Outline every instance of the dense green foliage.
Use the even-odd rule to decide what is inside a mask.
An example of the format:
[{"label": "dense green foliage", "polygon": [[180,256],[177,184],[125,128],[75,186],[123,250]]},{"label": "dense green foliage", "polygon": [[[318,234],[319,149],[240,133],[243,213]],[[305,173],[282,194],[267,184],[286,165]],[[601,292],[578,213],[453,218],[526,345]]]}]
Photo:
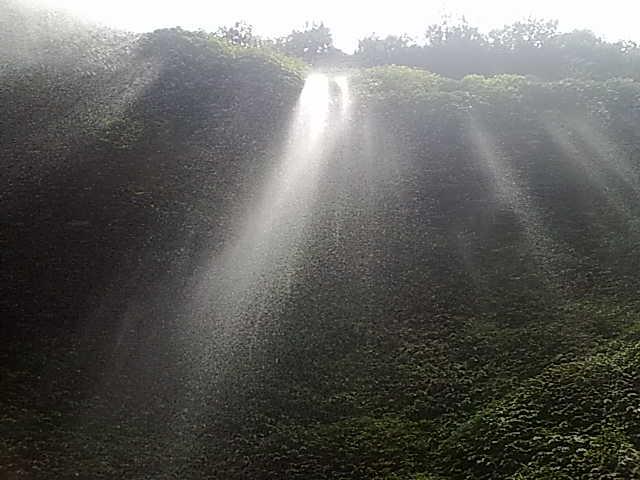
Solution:
[{"label": "dense green foliage", "polygon": [[[77,26],[66,28],[14,11],[0,45],[21,45],[21,50],[3,49],[0,82],[2,169],[3,326],[0,377],[0,476],[39,478],[340,478],[435,479],[634,478],[640,476],[639,288],[640,87],[626,63],[635,53],[585,37],[585,49],[564,48],[580,37],[559,35],[549,23],[517,25],[491,34],[492,43],[470,26],[431,28],[427,47],[410,46],[406,38],[391,39],[390,56],[366,59],[370,64],[403,63],[430,69],[383,65],[348,72],[355,103],[353,120],[324,173],[304,251],[305,264],[277,309],[261,311],[251,325],[239,325],[233,349],[215,352],[206,320],[218,312],[196,308],[198,279],[207,277],[210,260],[234,234],[238,214],[277,160],[291,113],[303,84],[304,65],[277,52],[280,47],[254,41],[251,29],[241,24],[210,34],[171,29],[135,36]],[[320,49],[291,34],[291,53],[309,60],[331,50],[329,32],[316,25]],[[514,65],[530,49],[530,56],[554,63],[558,41],[575,61],[563,70],[526,60],[527,72]],[[396,60],[395,55],[437,53],[454,61],[441,67]],[[494,69],[498,40],[510,58]],[[379,45],[369,38],[355,58]],[[478,63],[460,69],[470,51]]]},{"label": "dense green foliage", "polygon": [[617,77],[628,77],[638,79],[640,74],[640,51],[634,42],[607,43],[588,30],[558,33],[555,22],[532,20],[519,22],[485,34],[463,21],[458,24],[445,23],[430,25],[426,30],[424,44],[417,43],[407,36],[369,37],[361,40],[355,57],[365,65],[397,64],[426,69],[449,77],[460,78],[467,74],[492,75],[510,73],[532,76],[547,80],[557,80],[565,78],[580,78],[603,79]]},{"label": "dense green foliage", "polygon": [[219,29],[216,35],[237,45],[272,49],[302,59],[311,64],[367,67],[386,65],[400,65],[427,70],[447,77],[459,79],[469,74],[489,75],[516,74],[551,81],[572,78],[603,80],[611,78],[632,78],[637,80],[640,76],[640,49],[634,41],[607,42],[589,30],[577,30],[567,33],[558,31],[556,23],[532,18],[485,33],[470,25],[464,19],[454,24],[446,20],[426,26],[423,38],[414,39],[407,35],[392,35],[382,38],[374,34],[360,40],[357,51],[349,56],[336,49],[329,29],[322,24],[307,25],[305,29],[293,31],[290,35],[275,40],[261,38],[255,35],[251,26],[241,22]]},{"label": "dense green foliage", "polygon": [[[136,37],[114,37],[123,40],[105,44],[87,34],[78,48],[68,48],[65,30],[49,26],[55,36],[40,62],[30,64],[19,59],[3,64],[0,97],[5,114],[0,121],[0,139],[3,145],[3,214],[8,224],[19,227],[8,235],[9,241],[25,245],[27,251],[9,249],[14,260],[29,262],[9,284],[16,296],[37,287],[42,297],[68,307],[71,319],[79,305],[72,294],[102,285],[119,268],[121,246],[145,248],[146,229],[156,230],[158,238],[183,235],[194,228],[194,223],[204,228],[211,222],[206,213],[210,204],[232,202],[232,195],[241,195],[242,187],[232,192],[239,175],[268,167],[250,163],[256,154],[271,147],[274,128],[281,131],[301,86],[303,66],[295,61],[270,52],[236,48],[204,34],[172,29]],[[87,265],[73,262],[80,276],[62,274],[72,265],[47,261],[72,246]],[[26,246],[46,230],[52,242],[32,251]],[[89,232],[81,227],[68,239],[68,225],[76,220],[93,225]],[[59,62],[58,50],[69,51],[68,62]],[[93,57],[81,54],[86,50],[100,52]],[[7,33],[4,44],[17,42]],[[29,234],[28,225],[43,225]],[[37,43],[44,36],[40,32],[32,39]],[[27,308],[40,309],[37,301]],[[228,162],[214,161],[223,156]],[[31,51],[28,40],[22,44]]]}]

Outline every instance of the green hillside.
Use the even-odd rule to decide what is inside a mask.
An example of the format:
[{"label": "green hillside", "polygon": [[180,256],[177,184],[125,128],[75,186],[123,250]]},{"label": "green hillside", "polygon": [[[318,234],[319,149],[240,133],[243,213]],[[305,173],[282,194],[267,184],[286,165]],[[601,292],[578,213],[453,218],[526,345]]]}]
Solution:
[{"label": "green hillside", "polygon": [[[351,104],[336,79],[330,83],[324,125],[296,126],[311,68],[308,48],[298,59],[292,42],[234,42],[234,36],[170,29],[139,35],[112,31],[26,10],[4,1],[0,37],[1,252],[0,476],[4,478],[437,479],[640,479],[640,311],[638,271],[640,267],[640,89],[632,62],[610,43],[580,50],[583,69],[551,75],[520,71],[470,71],[448,76],[433,73],[414,61],[340,54],[332,47],[318,50],[325,75],[348,81]],[[326,132],[305,144],[291,137],[312,127]],[[303,163],[319,137],[319,164]],[[405,47],[427,63],[436,53]],[[301,166],[291,174],[282,158]],[[544,59],[554,56],[557,35]],[[272,185],[299,195],[287,197]]]}]

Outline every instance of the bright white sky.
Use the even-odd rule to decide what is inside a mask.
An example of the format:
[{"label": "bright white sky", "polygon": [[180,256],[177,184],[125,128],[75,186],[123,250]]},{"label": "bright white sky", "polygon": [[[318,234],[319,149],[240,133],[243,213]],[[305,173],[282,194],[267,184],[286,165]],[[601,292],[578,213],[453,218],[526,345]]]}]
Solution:
[{"label": "bright white sky", "polygon": [[640,41],[640,30],[637,26],[640,15],[640,0],[532,0],[525,2],[513,0],[314,0],[44,0],[32,0],[74,12],[85,18],[108,25],[139,32],[165,27],[180,26],[187,29],[215,30],[219,25],[229,25],[238,20],[243,20],[255,26],[257,33],[264,36],[281,36],[296,28],[302,28],[307,21],[322,21],[331,28],[336,46],[350,53],[356,48],[358,39],[372,33],[381,35],[407,33],[420,40],[426,25],[437,22],[445,15],[451,15],[455,18],[464,15],[470,23],[486,31],[530,16],[559,20],[562,32],[578,28],[588,28],[609,40],[627,39]]}]

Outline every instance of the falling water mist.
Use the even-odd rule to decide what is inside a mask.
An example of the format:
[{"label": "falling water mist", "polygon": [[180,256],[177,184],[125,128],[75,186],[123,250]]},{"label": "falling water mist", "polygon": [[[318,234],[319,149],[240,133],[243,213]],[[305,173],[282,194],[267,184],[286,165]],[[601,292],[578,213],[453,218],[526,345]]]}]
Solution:
[{"label": "falling water mist", "polygon": [[199,279],[195,288],[194,303],[188,306],[189,322],[196,328],[198,340],[206,353],[200,360],[202,371],[207,372],[208,378],[233,375],[238,364],[244,363],[263,339],[265,331],[278,328],[278,315],[286,302],[293,282],[304,267],[305,246],[310,236],[310,227],[317,209],[316,201],[324,176],[331,167],[338,146],[348,132],[352,105],[347,76],[330,77],[324,74],[311,74],[306,80],[292,116],[285,144],[279,161],[247,206],[243,218],[239,220],[236,232],[210,261],[204,276]]}]

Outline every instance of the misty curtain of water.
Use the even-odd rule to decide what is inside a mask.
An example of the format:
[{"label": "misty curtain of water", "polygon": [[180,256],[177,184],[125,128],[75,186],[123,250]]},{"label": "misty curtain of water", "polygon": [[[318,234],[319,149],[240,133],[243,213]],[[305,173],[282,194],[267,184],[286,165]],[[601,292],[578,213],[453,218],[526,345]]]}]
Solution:
[{"label": "misty curtain of water", "polygon": [[[289,297],[293,282],[312,266],[308,260],[308,249],[318,231],[313,226],[321,215],[320,197],[330,190],[328,170],[333,169],[342,152],[351,127],[352,101],[347,77],[312,74],[307,78],[291,119],[289,129],[279,162],[265,180],[255,186],[256,193],[244,208],[244,215],[237,219],[235,231],[217,254],[213,252],[202,275],[195,282],[189,304],[184,307],[184,318],[200,348],[201,355],[194,369],[201,370],[210,383],[214,377],[238,374],[236,367],[261,342],[264,335],[278,329],[278,317]],[[328,225],[334,234],[337,225]]]}]

